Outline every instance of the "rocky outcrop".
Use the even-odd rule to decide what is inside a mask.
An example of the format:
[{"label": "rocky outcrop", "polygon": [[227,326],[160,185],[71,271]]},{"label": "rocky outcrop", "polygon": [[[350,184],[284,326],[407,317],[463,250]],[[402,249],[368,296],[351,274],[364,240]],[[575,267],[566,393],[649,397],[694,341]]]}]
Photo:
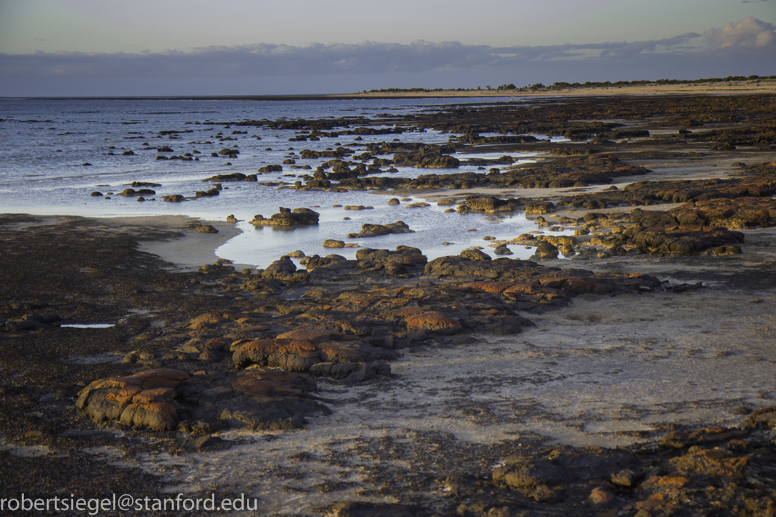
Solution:
[{"label": "rocky outcrop", "polygon": [[87,414],[96,422],[115,420],[129,426],[144,427],[158,431],[168,431],[176,428],[178,418],[176,409],[172,402],[176,395],[175,389],[181,382],[189,377],[185,372],[168,369],[142,371],[130,376],[94,381],[79,393],[76,406]]},{"label": "rocky outcrop", "polygon": [[456,158],[445,153],[454,152],[454,149],[441,147],[433,145],[423,145],[408,153],[400,152],[395,153],[393,159],[395,165],[400,166],[410,166],[420,168],[458,168],[461,162]]},{"label": "rocky outcrop", "polygon": [[390,276],[407,276],[419,273],[427,262],[427,258],[419,249],[405,246],[398,246],[395,251],[391,251],[383,249],[374,249],[366,248],[360,249],[356,254],[357,266],[360,271],[381,272]]},{"label": "rocky outcrop", "polygon": [[236,342],[231,346],[234,350],[233,359],[236,368],[241,368],[253,364],[263,366],[283,368],[288,371],[308,372],[315,376],[331,376],[336,379],[344,379],[348,382],[357,382],[371,378],[378,374],[390,374],[390,366],[381,364],[376,366],[375,361],[393,358],[394,354],[381,348],[376,348],[357,338],[326,329],[300,329],[275,336],[275,339],[257,339],[245,342]]},{"label": "rocky outcrop", "polygon": [[220,428],[285,429],[302,427],[306,414],[328,412],[327,408],[309,399],[308,394],[315,389],[315,383],[307,376],[278,370],[238,372],[234,371],[223,374],[201,375],[190,376],[178,370],[159,369],[142,371],[130,376],[95,381],[81,391],[76,406],[96,422],[116,421],[122,425],[159,431],[171,431],[177,429],[190,433],[211,432]]},{"label": "rocky outcrop", "polygon": [[261,274],[262,278],[267,279],[278,280],[287,283],[297,283],[307,281],[307,271],[297,271],[297,268],[293,261],[287,256],[282,256],[282,257],[268,266]]},{"label": "rocky outcrop", "polygon": [[361,231],[357,233],[352,233],[348,235],[348,238],[359,238],[374,237],[382,235],[393,234],[414,233],[414,230],[411,230],[407,224],[402,221],[396,221],[396,222],[383,225],[366,223],[362,225]]},{"label": "rocky outcrop", "polygon": [[647,212],[637,209],[630,213],[631,221],[638,223],[638,226],[629,228],[614,238],[624,243],[633,244],[643,251],[663,255],[694,255],[709,249],[725,246],[734,246],[744,242],[744,235],[739,232],[729,230],[723,227],[680,224],[678,217],[687,222],[703,222],[698,214],[685,210],[677,213],[678,218],[666,212],[653,211]]},{"label": "rocky outcrop", "polygon": [[145,188],[138,189],[136,190],[132,188],[128,188],[117,194],[124,197],[133,197],[142,196],[155,195],[156,193],[154,190]]},{"label": "rocky outcrop", "polygon": [[274,214],[269,218],[265,218],[259,214],[254,216],[254,219],[250,223],[257,227],[270,226],[288,227],[308,225],[318,225],[319,213],[307,208],[298,208],[292,209],[280,207],[278,213]]},{"label": "rocky outcrop", "polygon": [[231,173],[229,174],[221,174],[210,177],[201,181],[219,182],[242,181],[246,181],[247,177],[244,173]]},{"label": "rocky outcrop", "polygon": [[473,213],[471,212],[482,213],[509,212],[523,209],[522,201],[518,199],[502,199],[495,196],[485,196],[479,195],[477,196],[466,196],[465,200],[458,206],[457,211],[460,213]]}]

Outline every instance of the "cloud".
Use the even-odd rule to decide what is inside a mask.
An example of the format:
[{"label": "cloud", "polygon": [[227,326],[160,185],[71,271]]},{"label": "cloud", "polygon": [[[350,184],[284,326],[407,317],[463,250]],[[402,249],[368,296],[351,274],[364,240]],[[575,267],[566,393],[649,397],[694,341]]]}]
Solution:
[{"label": "cloud", "polygon": [[65,53],[37,53],[29,55],[0,55],[0,70],[5,74],[33,73],[40,76],[69,74],[74,76],[85,77],[109,74],[121,76],[196,76],[204,74],[211,76],[274,75],[315,75],[342,72],[365,73],[416,73],[440,70],[465,70],[483,67],[506,66],[543,61],[571,61],[583,59],[617,59],[657,52],[686,51],[700,35],[692,33],[669,39],[634,43],[621,42],[586,45],[571,45],[499,48],[450,42],[437,43],[418,41],[406,45],[386,43],[365,42],[361,44],[310,45],[302,47],[268,44],[198,48],[191,52],[170,51],[158,53],[129,54],[125,53],[101,54],[73,52]]},{"label": "cloud", "polygon": [[729,75],[771,74],[776,45],[773,25],[750,17],[735,24],[729,23],[721,29],[711,29],[702,34],[690,33],[658,40],[541,46],[495,47],[448,42],[435,43],[421,40],[408,44],[365,42],[358,44],[312,44],[300,46],[261,43],[250,45],[202,47],[189,52],[93,53],[65,52],[18,55],[0,54],[0,95],[72,95],[82,91],[82,95],[190,95],[266,93],[321,93],[323,88],[338,92],[403,85],[430,87],[468,87],[505,82],[528,84],[535,82],[635,79],[722,77]]},{"label": "cloud", "polygon": [[771,50],[776,49],[776,32],[774,25],[759,20],[753,17],[748,17],[735,24],[729,22],[722,28],[712,28],[706,31],[703,35],[714,49],[732,49]]}]

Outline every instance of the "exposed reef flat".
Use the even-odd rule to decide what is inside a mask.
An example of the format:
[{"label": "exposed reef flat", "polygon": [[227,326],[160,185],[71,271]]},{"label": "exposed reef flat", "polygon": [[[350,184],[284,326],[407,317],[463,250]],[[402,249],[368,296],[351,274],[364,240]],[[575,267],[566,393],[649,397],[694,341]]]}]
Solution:
[{"label": "exposed reef flat", "polygon": [[[388,220],[366,226],[370,244],[350,260],[338,255],[283,257],[261,270],[217,260],[211,251],[236,231],[232,223],[169,218],[107,219],[0,215],[2,266],[0,270],[0,430],[3,494],[106,496],[105,491],[157,496],[165,492],[257,496],[268,515],[418,515],[504,516],[521,515],[766,515],[774,512],[774,355],[776,284],[776,230],[773,96],[547,101],[526,113],[509,106],[463,107],[404,118],[401,123],[445,128],[461,136],[451,149],[534,150],[539,162],[490,171],[400,179],[386,195],[401,197],[403,190],[459,213],[525,211],[540,225],[538,233],[483,239],[483,247],[535,247],[533,260],[496,258],[477,249],[429,260],[418,247],[379,248]],[[479,142],[498,127],[517,133],[568,134],[571,141],[559,149],[545,142]],[[338,169],[349,188],[365,188],[367,176],[349,176],[343,165]],[[554,234],[555,227],[573,230],[574,236]],[[320,183],[297,188],[331,188]]]}]

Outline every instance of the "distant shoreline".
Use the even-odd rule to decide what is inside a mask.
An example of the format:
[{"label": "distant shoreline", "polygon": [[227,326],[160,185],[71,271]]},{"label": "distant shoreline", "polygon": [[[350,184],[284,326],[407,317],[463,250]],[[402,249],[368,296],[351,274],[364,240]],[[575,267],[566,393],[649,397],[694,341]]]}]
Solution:
[{"label": "distant shoreline", "polygon": [[74,96],[52,97],[18,96],[0,97],[0,100],[171,100],[227,101],[231,100],[254,101],[281,101],[308,100],[318,101],[327,100],[414,98],[461,98],[506,97],[524,98],[533,97],[633,96],[676,95],[737,95],[776,94],[776,79],[766,79],[725,82],[702,83],[656,84],[640,85],[579,87],[560,89],[540,89],[535,91],[492,89],[466,90],[457,89],[445,90],[424,90],[420,91],[411,89],[391,91],[373,91],[356,93],[280,95],[213,95],[191,96],[94,96],[82,97]]},{"label": "distant shoreline", "polygon": [[660,84],[614,86],[604,86],[582,87],[559,89],[540,89],[535,91],[487,89],[483,90],[453,90],[374,92],[357,93],[343,96],[333,95],[328,97],[365,98],[436,98],[459,97],[558,97],[599,96],[633,95],[637,96],[652,95],[704,95],[727,94],[735,95],[754,94],[776,94],[776,79],[761,79],[728,82],[700,83]]}]

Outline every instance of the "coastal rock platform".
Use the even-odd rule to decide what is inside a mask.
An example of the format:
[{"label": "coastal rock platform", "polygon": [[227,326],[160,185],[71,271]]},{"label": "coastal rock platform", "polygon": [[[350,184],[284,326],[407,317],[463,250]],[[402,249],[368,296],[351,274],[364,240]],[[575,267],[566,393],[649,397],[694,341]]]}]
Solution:
[{"label": "coastal rock platform", "polygon": [[[239,268],[212,255],[229,233],[223,222],[201,221],[219,233],[197,231],[185,218],[110,219],[0,214],[3,267],[0,271],[0,469],[4,489],[43,495],[62,491],[91,497],[103,489],[134,495],[244,493],[259,499],[268,515],[540,516],[773,515],[776,397],[773,379],[776,288],[776,209],[773,205],[774,150],[766,137],[773,123],[773,98],[673,98],[595,100],[596,117],[588,116],[593,100],[552,101],[535,108],[536,116],[516,118],[499,105],[409,116],[400,123],[464,135],[443,146],[425,148],[401,141],[378,149],[394,150],[398,166],[454,168],[454,153],[482,144],[543,153],[541,163],[503,166],[498,172],[425,174],[413,179],[346,174],[338,163],[343,191],[383,185],[393,197],[423,190],[426,201],[459,204],[455,215],[525,211],[539,229],[533,233],[486,240],[488,247],[536,247],[533,259],[493,258],[479,248],[435,258],[412,246],[360,248],[353,256],[284,255],[262,269]],[[318,223],[315,211],[283,209],[265,222],[282,226]],[[566,152],[550,152],[549,143],[518,136],[528,133],[569,135]],[[497,142],[478,135],[510,123],[510,133]],[[35,472],[37,487],[25,485],[18,472]],[[160,258],[178,243],[180,261]],[[363,228],[379,236],[389,223]],[[568,235],[552,235],[551,227],[568,228]],[[740,111],[760,118],[735,118]]]}]

